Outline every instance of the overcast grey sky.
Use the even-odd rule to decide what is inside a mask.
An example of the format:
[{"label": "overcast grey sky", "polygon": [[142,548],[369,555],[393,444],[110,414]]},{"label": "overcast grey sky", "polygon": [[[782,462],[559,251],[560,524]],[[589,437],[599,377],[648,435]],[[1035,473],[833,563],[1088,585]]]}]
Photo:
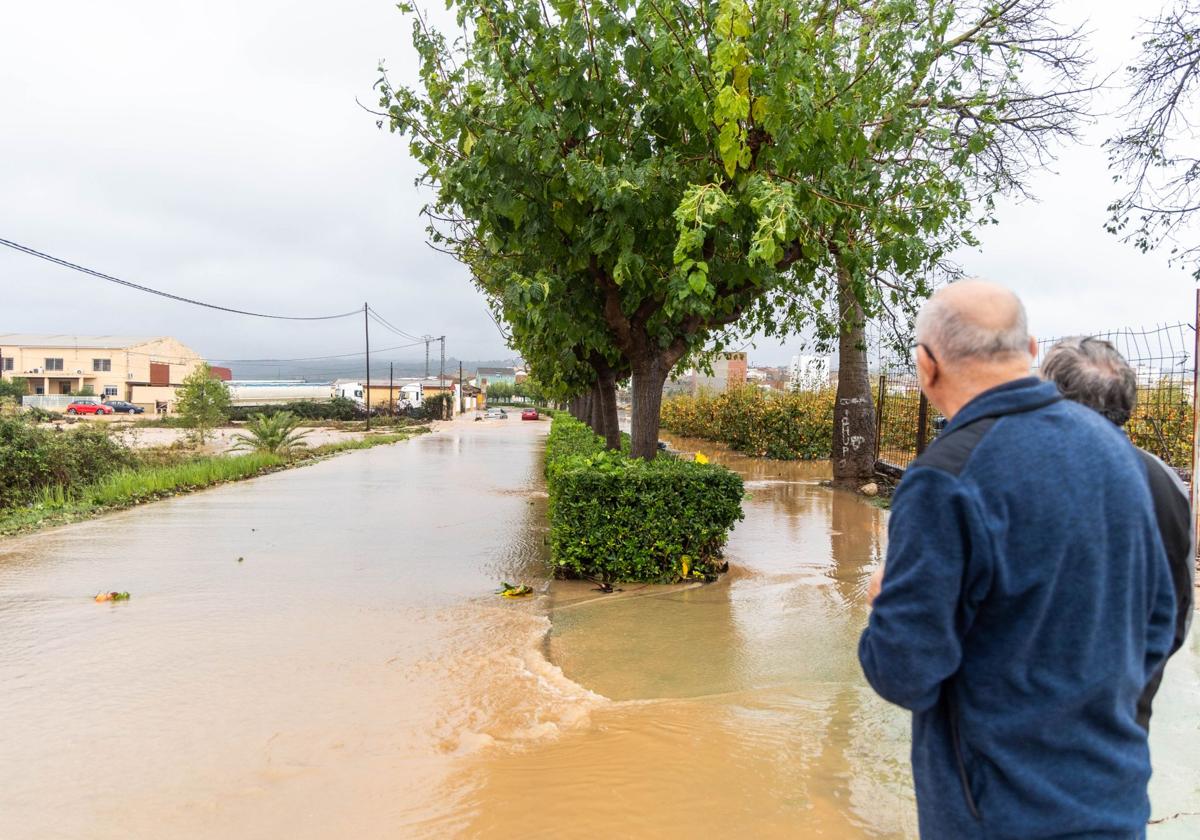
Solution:
[{"label": "overcast grey sky", "polygon": [[[378,129],[354,98],[372,106],[375,60],[386,57],[394,77],[414,75],[406,20],[388,0],[343,0],[337,2],[122,0],[104,4],[64,0],[9,5],[0,39],[0,236],[130,280],[238,308],[293,314],[342,312],[368,301],[395,324],[412,333],[447,334],[448,354],[469,360],[510,356],[461,266],[426,247],[414,169],[402,140]],[[1037,179],[1038,203],[1001,207],[1001,226],[986,233],[982,251],[959,255],[968,272],[1009,283],[1025,298],[1034,330],[1043,336],[1190,319],[1195,295],[1187,273],[1167,267],[1165,255],[1142,255],[1103,232],[1104,207],[1114,194],[1099,144],[1112,125],[1104,122],[1088,132],[1089,146],[1065,149],[1055,171]],[[171,334],[211,358],[291,357],[355,351],[361,346],[361,319],[311,324],[265,321],[203,310],[146,296],[0,248],[0,332]],[[1119,69],[1134,55],[1140,3],[1062,2],[1061,19],[1091,19],[1099,72]],[[762,342],[750,355],[758,363],[783,363],[799,344]],[[374,329],[375,347],[404,343]],[[1097,102],[1100,109],[1116,107],[1119,90]],[[418,351],[401,351],[383,358],[418,357]]]}]

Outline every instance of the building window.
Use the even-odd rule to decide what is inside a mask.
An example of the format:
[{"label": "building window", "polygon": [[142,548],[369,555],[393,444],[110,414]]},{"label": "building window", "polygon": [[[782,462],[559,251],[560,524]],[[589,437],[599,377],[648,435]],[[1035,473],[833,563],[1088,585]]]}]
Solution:
[{"label": "building window", "polygon": [[45,391],[43,386],[35,386],[35,395],[44,395]]},{"label": "building window", "polygon": [[93,359],[93,372],[111,372],[111,359],[98,359]]},{"label": "building window", "polygon": [[104,396],[109,397],[116,397],[118,394],[118,390],[117,386],[105,386],[104,391]]},{"label": "building window", "polygon": [[64,368],[64,362],[63,358],[45,358],[45,371],[62,371]]},{"label": "building window", "polygon": [[14,359],[11,357],[4,357],[2,361],[2,369],[6,371],[10,371],[14,370]]},{"label": "building window", "polygon": [[60,393],[64,395],[70,395],[72,392],[72,388],[71,383],[65,382],[60,384]]}]

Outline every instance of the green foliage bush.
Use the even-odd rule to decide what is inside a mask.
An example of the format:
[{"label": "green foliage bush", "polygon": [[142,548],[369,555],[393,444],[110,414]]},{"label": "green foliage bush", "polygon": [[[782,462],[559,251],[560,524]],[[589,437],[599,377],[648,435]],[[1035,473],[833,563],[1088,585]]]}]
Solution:
[{"label": "green foliage bush", "polygon": [[420,414],[424,419],[433,420],[448,420],[453,418],[454,397],[453,393],[446,392],[429,396],[424,399]]},{"label": "green foliage bush", "polygon": [[665,399],[662,409],[662,427],[672,433],[722,442],[739,451],[754,456],[784,460],[829,458],[832,448],[833,413],[836,397],[834,388],[783,394],[765,393],[752,385],[717,394],[703,393],[696,397],[682,396]]},{"label": "green foliage bush", "polygon": [[72,486],[96,481],[133,463],[133,455],[129,450],[110,438],[105,428],[98,424],[89,424],[67,431],[42,428],[21,417],[0,417],[0,510],[30,503],[46,488],[54,486]]},{"label": "green foliage bush", "polygon": [[605,582],[671,582],[691,578],[713,579],[720,568],[720,555],[730,529],[743,517],[741,502],[745,491],[740,476],[722,467],[662,457],[649,462],[604,450],[604,442],[588,426],[561,412],[554,419],[546,450],[546,474],[549,488],[552,562],[558,575]]},{"label": "green foliage bush", "polygon": [[314,420],[333,420],[350,421],[365,415],[353,400],[343,397],[335,397],[326,401],[295,401],[284,404],[261,406],[234,406],[231,410],[230,419],[237,421],[246,421],[259,414],[270,417],[280,413],[287,412],[298,418]]}]

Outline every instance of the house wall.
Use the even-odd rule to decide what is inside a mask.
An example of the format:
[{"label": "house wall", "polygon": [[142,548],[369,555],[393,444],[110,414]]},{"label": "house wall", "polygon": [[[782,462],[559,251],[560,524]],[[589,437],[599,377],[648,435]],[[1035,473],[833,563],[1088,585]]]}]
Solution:
[{"label": "house wall", "polygon": [[[26,377],[30,394],[57,395],[67,393],[76,394],[90,386],[97,396],[134,401],[132,392],[137,386],[151,384],[151,363],[162,365],[166,372],[165,386],[176,386],[203,361],[197,353],[174,339],[160,338],[122,348],[106,348],[54,345],[0,346],[3,360],[0,364],[0,374],[6,379]],[[61,370],[48,368],[47,359],[62,359]]]}]

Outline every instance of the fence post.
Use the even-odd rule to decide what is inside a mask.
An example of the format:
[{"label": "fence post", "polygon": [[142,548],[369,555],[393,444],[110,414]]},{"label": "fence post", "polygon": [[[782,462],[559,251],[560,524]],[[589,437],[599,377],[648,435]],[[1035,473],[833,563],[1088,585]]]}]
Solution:
[{"label": "fence post", "polygon": [[1189,483],[1194,522],[1194,532],[1197,538],[1196,544],[1200,549],[1200,516],[1197,512],[1196,498],[1197,468],[1200,463],[1200,449],[1197,445],[1197,439],[1200,434],[1200,289],[1196,291],[1196,304],[1193,358],[1193,393],[1192,397],[1193,417],[1193,425],[1191,447],[1191,479]]},{"label": "fence post", "polygon": [[875,460],[879,461],[881,452],[881,443],[883,424],[883,415],[885,403],[885,398],[887,378],[886,373],[880,373],[878,384],[879,389],[877,398],[876,419],[875,452]]},{"label": "fence post", "polygon": [[919,456],[925,451],[927,438],[928,406],[928,402],[923,390],[919,397],[916,445],[916,454]]}]

